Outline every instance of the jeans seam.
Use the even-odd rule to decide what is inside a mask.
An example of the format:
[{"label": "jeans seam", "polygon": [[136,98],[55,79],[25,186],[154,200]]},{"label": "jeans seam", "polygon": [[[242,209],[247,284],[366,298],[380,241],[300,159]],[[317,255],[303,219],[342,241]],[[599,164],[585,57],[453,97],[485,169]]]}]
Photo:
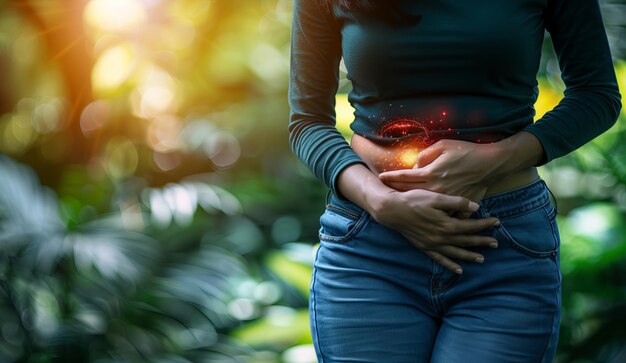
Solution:
[{"label": "jeans seam", "polygon": [[545,208],[550,202],[549,198],[548,200],[537,206],[532,206],[532,202],[523,205],[514,212],[507,215],[507,213],[494,213],[491,215],[498,217],[499,220],[505,220],[514,218],[522,216],[536,211],[541,208]]},{"label": "jeans seam", "polygon": [[[315,326],[314,331],[316,338],[318,347],[320,354],[321,362],[319,363],[324,363],[324,358],[322,350],[322,346],[320,342],[318,328],[317,313],[316,294],[314,290],[316,282],[317,269],[314,267],[313,274],[312,279],[313,279],[310,292],[312,295],[312,305],[314,317],[313,316]],[[314,260],[314,265],[317,258],[321,245],[317,249],[316,254]]]},{"label": "jeans seam", "polygon": [[461,276],[460,274],[454,273],[450,279],[449,278],[445,285],[438,289],[437,290],[437,295],[441,295],[451,288],[451,287]]},{"label": "jeans seam", "polygon": [[[560,236],[558,236],[558,232],[553,225],[557,223],[555,219],[551,219],[550,217],[550,213],[546,212],[544,207],[544,211],[549,221],[550,228],[552,233],[552,236],[555,242],[555,251],[559,249],[560,249]],[[551,255],[554,256],[554,254]]]},{"label": "jeans seam", "polygon": [[[552,237],[555,242],[555,248],[552,250],[543,252],[531,250],[519,244],[515,239],[502,224],[498,226],[494,229],[511,247],[523,254],[533,258],[548,258],[554,256],[559,247],[552,223],[545,209],[546,206],[551,202],[548,200],[543,204],[531,210],[525,211],[522,213],[516,214],[511,217],[505,218],[500,217],[501,220],[505,220],[509,218],[513,218],[542,209],[550,226]],[[490,213],[488,214],[498,216],[495,214]]]},{"label": "jeans seam", "polygon": [[554,208],[557,215],[558,213],[558,209],[557,200],[555,196],[551,190],[548,186],[546,182],[542,179],[542,182],[552,197],[552,198],[554,202]]},{"label": "jeans seam", "polygon": [[355,222],[350,230],[347,234],[340,236],[334,236],[324,233],[318,231],[318,240],[323,241],[334,243],[339,243],[344,244],[352,240],[357,233],[362,229],[367,222],[370,217],[367,213],[363,213]]},{"label": "jeans seam", "polygon": [[334,210],[336,213],[341,214],[351,219],[359,219],[362,214],[363,213],[359,213],[330,203],[326,205],[326,208],[329,209]]},{"label": "jeans seam", "polygon": [[[544,363],[545,356],[547,352],[554,333],[555,333],[555,326],[557,323],[557,317],[561,308],[559,301],[558,292],[558,286],[553,295],[557,303],[557,307],[554,312],[551,325],[549,338],[548,338],[541,357],[540,363]],[[555,270],[558,278],[560,271],[555,257],[552,261],[554,262]],[[559,279],[559,286],[560,284],[560,277]]]},{"label": "jeans seam", "polygon": [[439,314],[441,310],[438,301],[438,293],[439,293],[435,287],[435,282],[436,280],[438,285],[438,276],[436,264],[438,263],[434,260],[432,260],[432,270],[431,275],[429,292],[430,300],[434,310],[437,314]]},{"label": "jeans seam", "polygon": [[498,233],[507,244],[524,255],[528,256],[532,258],[549,258],[553,256],[556,252],[556,247],[554,250],[543,252],[534,251],[526,248],[519,244],[507,230],[501,225],[494,230]]}]

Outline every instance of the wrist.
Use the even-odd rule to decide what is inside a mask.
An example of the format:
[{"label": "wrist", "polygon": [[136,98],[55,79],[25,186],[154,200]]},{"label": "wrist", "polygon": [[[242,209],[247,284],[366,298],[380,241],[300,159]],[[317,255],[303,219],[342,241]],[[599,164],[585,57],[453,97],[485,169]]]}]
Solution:
[{"label": "wrist", "polygon": [[489,164],[488,174],[486,178],[490,181],[497,180],[518,169],[517,161],[514,157],[515,143],[510,140],[504,139],[489,145],[490,151],[493,157]]},{"label": "wrist", "polygon": [[398,191],[385,185],[375,174],[372,178],[367,178],[362,184],[361,190],[365,204],[364,209],[375,219],[377,219],[392,194],[397,193]]},{"label": "wrist", "polygon": [[356,163],[347,167],[339,173],[337,183],[342,194],[348,199],[366,211],[375,218],[379,215],[379,211],[382,210],[385,203],[390,194],[397,191],[384,184],[369,168],[360,163]]},{"label": "wrist", "polygon": [[531,167],[535,166],[541,161],[544,156],[544,152],[543,147],[537,138],[533,134],[522,131],[511,136],[494,143],[490,144],[492,151],[495,156],[490,175],[490,179],[496,179],[505,175]]}]

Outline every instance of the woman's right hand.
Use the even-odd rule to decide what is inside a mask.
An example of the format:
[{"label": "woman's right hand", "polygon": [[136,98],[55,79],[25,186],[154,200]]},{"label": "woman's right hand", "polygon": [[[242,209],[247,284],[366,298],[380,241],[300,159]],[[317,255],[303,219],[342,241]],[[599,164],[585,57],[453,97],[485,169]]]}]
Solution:
[{"label": "woman's right hand", "polygon": [[478,204],[464,197],[447,195],[423,189],[414,189],[406,191],[399,191],[393,190],[385,193],[370,214],[374,220],[379,223],[395,229],[408,239],[414,245],[435,261],[455,273],[462,274],[462,267],[451,258],[482,263],[485,258],[480,254],[461,247],[482,246],[497,247],[498,241],[492,237],[474,234],[473,233],[499,224],[498,218],[494,217],[475,219],[461,219],[449,215],[456,213],[471,213],[478,209]]}]

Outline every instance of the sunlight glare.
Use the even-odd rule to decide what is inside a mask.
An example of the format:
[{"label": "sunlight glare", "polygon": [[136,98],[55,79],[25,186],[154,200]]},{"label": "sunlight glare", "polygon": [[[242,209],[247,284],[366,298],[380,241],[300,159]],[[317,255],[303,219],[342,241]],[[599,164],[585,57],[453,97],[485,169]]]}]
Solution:
[{"label": "sunlight glare", "polygon": [[140,110],[141,115],[145,117],[154,117],[168,110],[172,104],[174,97],[173,92],[168,88],[160,86],[153,86],[146,89],[141,99]]},{"label": "sunlight glare", "polygon": [[102,54],[98,59],[92,71],[92,80],[94,91],[109,92],[117,90],[130,76],[136,64],[136,53],[134,48],[128,44],[123,44],[109,49]]},{"label": "sunlight glare", "polygon": [[107,31],[122,31],[141,26],[147,19],[146,9],[138,0],[91,0],[87,5],[85,9],[85,19],[88,24],[96,28]]}]

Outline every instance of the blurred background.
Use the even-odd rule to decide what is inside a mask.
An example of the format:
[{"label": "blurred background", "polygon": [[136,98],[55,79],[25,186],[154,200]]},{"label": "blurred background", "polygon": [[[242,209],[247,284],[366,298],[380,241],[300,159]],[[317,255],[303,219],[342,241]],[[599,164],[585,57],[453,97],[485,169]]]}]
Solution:
[{"label": "blurred background", "polygon": [[[326,187],[290,152],[287,135],[289,50],[292,4],[290,0],[0,0],[0,362],[315,362],[307,315],[309,281]],[[562,245],[563,311],[558,362],[626,362],[626,106],[618,122],[609,131],[574,152],[539,169],[557,198]],[[601,4],[622,93],[626,92],[626,0],[601,0]],[[564,87],[547,32],[539,78],[538,119],[560,101]],[[350,88],[343,66],[337,102],[338,128],[349,140],[352,111],[346,96]]]}]

